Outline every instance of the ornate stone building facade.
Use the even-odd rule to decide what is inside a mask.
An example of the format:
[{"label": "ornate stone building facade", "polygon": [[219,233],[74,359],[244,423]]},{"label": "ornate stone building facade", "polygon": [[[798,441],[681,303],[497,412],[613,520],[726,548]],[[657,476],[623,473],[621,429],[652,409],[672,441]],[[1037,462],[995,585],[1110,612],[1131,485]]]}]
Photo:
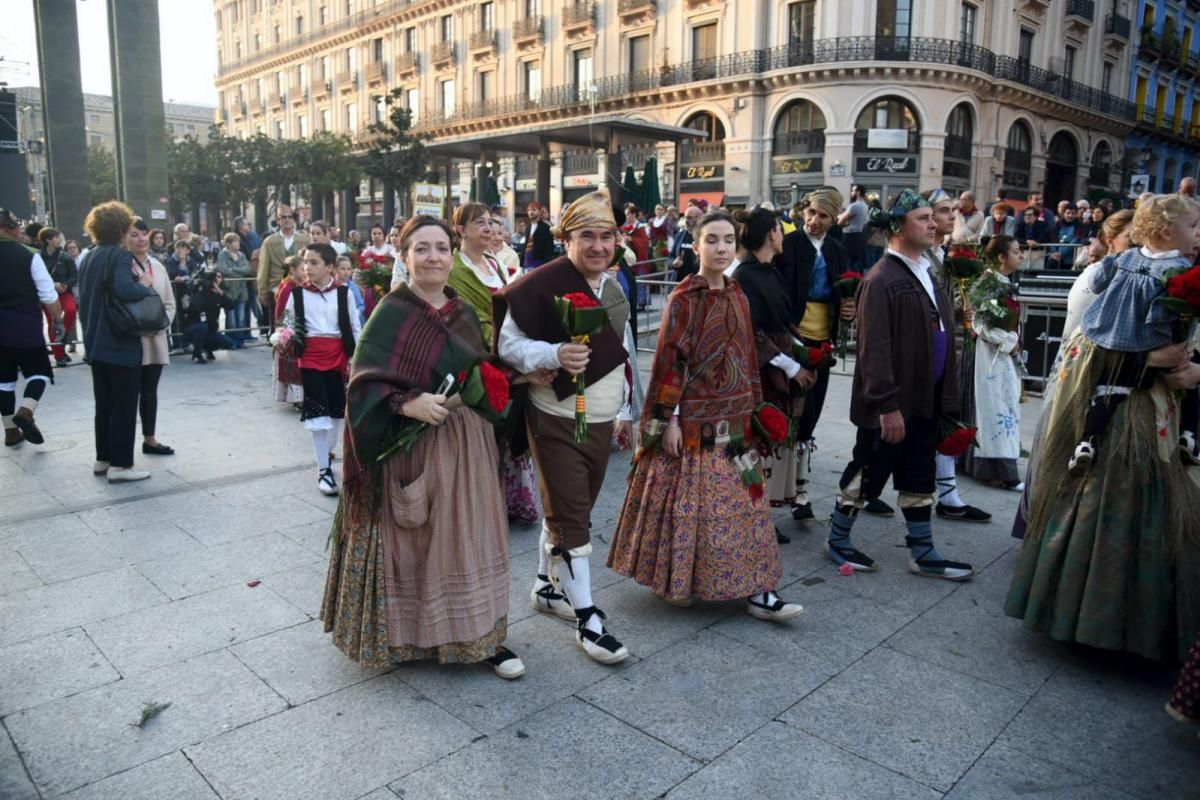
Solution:
[{"label": "ornate stone building facade", "polygon": [[[511,208],[533,198],[537,157],[489,146],[492,139],[616,117],[702,131],[691,143],[618,146],[600,139],[585,149],[557,146],[551,136],[530,134],[533,153],[552,159],[552,207],[657,155],[666,199],[700,195],[734,204],[767,200],[788,204],[809,186],[859,183],[888,195],[904,187],[970,189],[987,198],[1003,187],[1017,200],[1033,189],[1045,189],[1049,200],[1122,191],[1120,165],[1139,114],[1127,88],[1136,46],[1128,18],[1108,0],[664,0],[379,0],[216,0],[220,56],[220,116],[233,131],[294,138],[323,128],[358,136],[378,111],[378,97],[398,87],[434,144],[480,141],[480,158],[495,163],[503,198]],[[465,163],[454,188],[463,194],[473,167]]]}]

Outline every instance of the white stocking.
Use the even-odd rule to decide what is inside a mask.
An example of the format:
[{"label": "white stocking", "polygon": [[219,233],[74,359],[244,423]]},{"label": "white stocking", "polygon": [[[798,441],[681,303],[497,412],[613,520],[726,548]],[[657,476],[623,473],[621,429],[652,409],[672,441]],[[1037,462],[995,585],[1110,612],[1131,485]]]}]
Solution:
[{"label": "white stocking", "polygon": [[[538,545],[538,562],[537,575],[550,577],[550,566],[551,558],[549,554],[550,545],[549,530],[546,522],[543,519]],[[540,578],[535,580],[535,589],[541,588],[544,584]]]},{"label": "white stocking", "polygon": [[938,501],[944,505],[959,508],[966,505],[958,495],[956,481],[956,461],[955,457],[937,453],[936,458],[936,474],[938,493]]},{"label": "white stocking", "polygon": [[[590,544],[570,551],[569,567],[565,560],[556,564],[557,577],[562,590],[576,610],[587,608],[593,605],[591,590],[589,557],[591,550]],[[598,615],[593,614],[586,623],[586,627],[596,633],[601,633],[603,629],[602,622]]]},{"label": "white stocking", "polygon": [[329,467],[329,430],[325,429],[319,430],[310,430],[311,433],[316,461],[319,470],[323,471]]}]

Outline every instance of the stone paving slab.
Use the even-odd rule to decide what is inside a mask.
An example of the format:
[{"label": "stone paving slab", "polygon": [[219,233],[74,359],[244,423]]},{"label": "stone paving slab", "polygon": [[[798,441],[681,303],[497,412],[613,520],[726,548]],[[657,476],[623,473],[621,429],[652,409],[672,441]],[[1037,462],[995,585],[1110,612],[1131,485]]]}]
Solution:
[{"label": "stone paving slab", "polygon": [[177,751],[63,795],[66,800],[181,800],[220,800],[218,796],[181,752]]},{"label": "stone paving slab", "polygon": [[29,639],[137,610],[165,604],[168,598],[130,566],[47,586],[41,586],[21,592],[0,596],[0,646]]},{"label": "stone paving slab", "polygon": [[[759,649],[711,632],[703,631],[579,693],[579,697],[698,760],[711,761],[829,679],[833,673],[814,663],[802,661],[793,654]],[[759,622],[763,625],[789,625],[799,634],[803,627],[796,620],[784,623]]]},{"label": "stone paving slab", "polygon": [[[191,743],[205,740],[225,731],[283,710],[287,703],[227,652],[217,652],[35,707],[6,717],[4,721],[42,793],[59,794],[158,758]],[[169,707],[140,728],[134,726],[146,702],[171,703]]]},{"label": "stone paving slab", "polygon": [[262,580],[262,584],[298,608],[310,617],[316,619],[319,615],[326,579],[328,564],[327,560],[318,559],[305,564],[297,565],[283,571],[264,576]]},{"label": "stone paving slab", "polygon": [[165,522],[153,522],[147,519],[139,527],[123,530],[117,535],[103,535],[90,532],[43,537],[34,542],[17,545],[24,560],[45,583],[53,583],[113,569],[131,564],[178,556],[184,559],[194,558],[204,548],[197,540],[175,525]]},{"label": "stone paving slab", "polygon": [[942,792],[948,791],[1021,710],[1026,697],[882,647],[872,651],[783,714],[781,720]]},{"label": "stone paving slab", "polygon": [[311,562],[315,554],[278,533],[268,533],[263,535],[219,544],[170,557],[159,558],[139,564],[138,570],[173,599],[181,599],[220,588],[261,578],[264,574]]},{"label": "stone paving slab", "polygon": [[772,721],[756,731],[673,789],[665,796],[670,800],[708,800],[731,797],[761,798],[778,796],[782,787],[787,787],[791,796],[808,800],[844,800],[851,797],[857,800],[934,800],[942,796],[937,791],[794,728]]},{"label": "stone paving slab", "polygon": [[25,561],[16,548],[8,546],[0,546],[0,595],[13,593],[40,586],[43,582],[29,565]]},{"label": "stone paving slab", "polygon": [[566,698],[527,721],[510,726],[490,736],[480,738],[465,749],[389,784],[394,793],[408,800],[460,800],[464,798],[506,797],[533,800],[611,800],[636,800],[657,798],[700,766],[694,760],[617,719],[574,698]]},{"label": "stone paving slab", "polygon": [[258,800],[294,800],[303,796],[331,800],[355,798],[468,745],[478,733],[401,682],[393,673],[372,679],[186,749],[189,758],[223,798],[254,798]]},{"label": "stone paving slab", "polygon": [[[1118,790],[1097,780],[1073,772],[1038,758],[1001,745],[993,745],[967,772],[952,791],[945,795],[946,800],[1008,800],[1015,798],[1035,797],[1041,800],[1134,800],[1135,796]],[[1160,794],[1143,796],[1170,797],[1174,795]]]},{"label": "stone paving slab", "polygon": [[126,676],[179,661],[306,621],[306,615],[265,587],[252,587],[241,584],[194,596],[165,606],[127,614],[86,626],[90,637],[114,665]]},{"label": "stone paving slab", "polygon": [[76,628],[0,648],[0,712],[1,716],[51,700],[118,680],[122,677],[92,642],[82,628]]},{"label": "stone paving slab", "polygon": [[0,798],[7,800],[40,800],[40,796],[29,777],[18,753],[8,734],[7,730],[0,728]]}]

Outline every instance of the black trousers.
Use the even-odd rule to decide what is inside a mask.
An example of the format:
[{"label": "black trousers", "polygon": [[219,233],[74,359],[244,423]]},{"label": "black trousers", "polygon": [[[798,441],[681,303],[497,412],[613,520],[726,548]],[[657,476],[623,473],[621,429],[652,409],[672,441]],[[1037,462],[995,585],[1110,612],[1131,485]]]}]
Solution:
[{"label": "black trousers", "polygon": [[[797,440],[801,443],[806,443],[813,438],[814,433],[822,412],[828,388],[831,368],[826,367],[816,370],[817,379],[813,386],[809,388],[804,397],[804,407],[798,422],[798,433]],[[813,347],[820,346],[821,342],[805,339],[801,340],[806,346]]]},{"label": "black trousers", "polygon": [[95,407],[95,428],[96,460],[109,463],[112,467],[124,468],[133,467],[136,426],[142,367],[124,367],[92,361],[91,368]]},{"label": "black trousers", "polygon": [[890,477],[896,491],[909,494],[930,495],[934,494],[936,477],[935,458],[940,433],[937,421],[925,419],[905,419],[905,438],[899,443],[892,444],[882,441],[880,429],[858,428],[851,461],[844,472],[839,484],[844,490],[861,471],[861,496],[865,499],[879,498]]},{"label": "black trousers", "polygon": [[157,392],[164,365],[158,364],[142,365],[140,376],[140,394],[139,405],[143,437],[155,437],[158,401]]}]

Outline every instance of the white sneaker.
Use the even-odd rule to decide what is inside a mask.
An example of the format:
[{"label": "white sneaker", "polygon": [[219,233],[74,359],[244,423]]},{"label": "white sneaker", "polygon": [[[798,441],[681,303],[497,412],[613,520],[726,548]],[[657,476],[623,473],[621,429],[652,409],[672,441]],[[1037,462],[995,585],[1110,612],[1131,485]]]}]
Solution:
[{"label": "white sneaker", "polygon": [[318,490],[323,494],[327,496],[335,496],[340,493],[340,489],[337,484],[331,467],[320,472],[318,483]]},{"label": "white sneaker", "polygon": [[500,647],[495,655],[486,660],[492,667],[496,675],[507,680],[513,680],[525,675],[525,666],[521,660],[516,654],[504,647]]},{"label": "white sneaker", "polygon": [[93,475],[102,476],[108,472],[110,466],[108,461],[98,461],[94,462],[93,471]]},{"label": "white sneaker", "polygon": [[109,467],[107,471],[107,479],[109,483],[129,482],[145,480],[152,476],[148,471],[131,468],[125,468]]},{"label": "white sneaker", "polygon": [[785,602],[776,595],[772,602],[764,602],[765,598],[760,594],[747,598],[747,610],[749,614],[757,619],[771,621],[784,621],[793,619],[803,614],[804,610],[800,604]]},{"label": "white sneaker", "polygon": [[[531,607],[536,611],[555,615],[561,619],[573,622],[576,621],[574,610],[568,598],[563,593],[557,592],[547,578],[539,575],[534,587],[531,591],[530,597]],[[538,584],[542,584],[539,588]]]}]

